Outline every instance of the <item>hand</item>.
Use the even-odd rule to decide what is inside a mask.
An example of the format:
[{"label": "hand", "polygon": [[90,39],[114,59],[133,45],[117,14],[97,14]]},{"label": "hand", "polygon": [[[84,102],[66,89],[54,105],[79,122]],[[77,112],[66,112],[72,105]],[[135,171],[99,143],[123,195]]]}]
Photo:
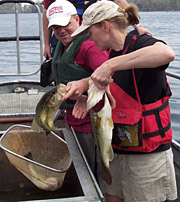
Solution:
[{"label": "hand", "polygon": [[76,81],[68,82],[66,89],[66,93],[67,92],[65,96],[62,99],[63,101],[69,98],[75,100],[77,100],[84,92],[88,90],[89,85],[88,82],[89,78],[87,79],[88,78]]},{"label": "hand", "polygon": [[97,68],[91,76],[91,78],[94,82],[97,87],[101,90],[105,89],[107,85],[111,83],[114,80],[111,78],[112,72],[110,67],[110,63],[111,62],[108,61],[104,62],[101,66]]},{"label": "hand", "polygon": [[152,36],[152,33],[147,29],[141,26],[140,25],[137,29],[140,35],[145,34],[150,34],[148,35]]},{"label": "hand", "polygon": [[86,116],[88,112],[87,109],[87,96],[82,95],[76,102],[76,104],[74,106],[72,114],[75,118],[82,119],[84,119]]},{"label": "hand", "polygon": [[44,54],[43,54],[46,59],[48,55],[48,59],[51,60],[52,58],[51,51],[51,49],[50,45],[45,45],[44,48]]}]

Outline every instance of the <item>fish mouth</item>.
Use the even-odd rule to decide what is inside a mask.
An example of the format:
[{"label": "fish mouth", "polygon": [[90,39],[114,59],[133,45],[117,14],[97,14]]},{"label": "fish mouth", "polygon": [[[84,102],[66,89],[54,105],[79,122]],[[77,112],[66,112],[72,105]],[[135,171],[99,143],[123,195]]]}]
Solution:
[{"label": "fish mouth", "polygon": [[57,86],[57,90],[58,94],[62,97],[65,96],[66,92],[65,88],[66,90],[66,85],[61,83]]}]

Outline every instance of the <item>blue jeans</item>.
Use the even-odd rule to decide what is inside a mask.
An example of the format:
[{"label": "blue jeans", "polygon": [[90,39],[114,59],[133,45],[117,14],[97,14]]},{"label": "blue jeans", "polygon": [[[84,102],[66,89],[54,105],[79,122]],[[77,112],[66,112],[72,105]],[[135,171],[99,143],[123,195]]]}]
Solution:
[{"label": "blue jeans", "polygon": [[51,47],[51,51],[52,57],[53,57],[55,50],[58,40],[55,36],[54,33],[51,37],[50,42]]}]

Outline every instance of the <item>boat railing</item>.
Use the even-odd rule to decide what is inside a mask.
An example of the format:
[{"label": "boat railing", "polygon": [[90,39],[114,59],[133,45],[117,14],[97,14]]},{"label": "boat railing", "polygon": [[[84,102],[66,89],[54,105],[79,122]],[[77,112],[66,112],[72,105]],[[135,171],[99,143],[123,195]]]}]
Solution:
[{"label": "boat railing", "polygon": [[[17,73],[0,74],[0,77],[13,76],[29,76],[37,74],[40,70],[40,66],[38,66],[38,68],[36,71],[28,73],[21,73],[20,54],[20,41],[31,41],[38,40],[40,45],[40,64],[42,63],[43,59],[43,44],[42,21],[42,17],[41,13],[40,4],[36,2],[29,0],[0,0],[0,7],[2,4],[9,3],[14,3],[15,9],[15,18],[16,32],[16,36],[10,37],[0,37],[0,42],[15,41],[16,41],[17,57]],[[37,36],[20,36],[19,33],[19,21],[18,14],[19,16],[18,4],[22,4],[20,3],[27,3],[33,5],[37,10],[39,25],[39,35]]]},{"label": "boat railing", "polygon": [[166,72],[166,75],[173,78],[180,80],[180,76],[176,74],[170,72]]}]

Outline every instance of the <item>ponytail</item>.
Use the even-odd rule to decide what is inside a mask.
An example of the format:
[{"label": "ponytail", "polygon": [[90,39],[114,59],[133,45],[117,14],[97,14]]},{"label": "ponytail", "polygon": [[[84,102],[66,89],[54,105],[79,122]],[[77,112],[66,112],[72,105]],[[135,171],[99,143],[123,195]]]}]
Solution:
[{"label": "ponytail", "polygon": [[127,19],[129,23],[129,25],[132,25],[139,24],[139,20],[138,9],[136,5],[132,4],[130,4],[125,10],[125,15],[127,12]]}]

